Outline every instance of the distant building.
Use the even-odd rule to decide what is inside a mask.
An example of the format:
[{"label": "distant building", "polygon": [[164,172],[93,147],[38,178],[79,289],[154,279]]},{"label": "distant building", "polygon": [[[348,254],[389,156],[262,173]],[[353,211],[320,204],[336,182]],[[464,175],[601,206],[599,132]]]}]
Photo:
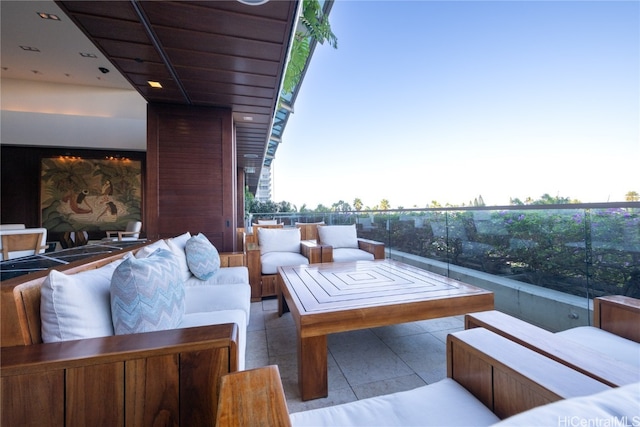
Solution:
[{"label": "distant building", "polygon": [[265,202],[271,200],[271,189],[272,185],[271,178],[271,167],[263,166],[255,196],[255,199],[261,202]]}]

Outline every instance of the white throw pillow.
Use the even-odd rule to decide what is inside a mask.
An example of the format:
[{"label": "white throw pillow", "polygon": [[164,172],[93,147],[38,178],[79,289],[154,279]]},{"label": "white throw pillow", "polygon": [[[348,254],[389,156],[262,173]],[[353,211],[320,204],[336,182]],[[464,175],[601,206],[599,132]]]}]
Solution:
[{"label": "white throw pillow", "polygon": [[278,224],[277,220],[258,220],[258,225],[276,225]]},{"label": "white throw pillow", "polygon": [[185,249],[187,241],[191,238],[191,234],[187,232],[177,237],[166,239],[165,241],[169,247],[172,253],[177,256],[178,260],[179,268],[180,275],[183,281],[188,280],[191,276],[191,272],[188,265],[187,260]]},{"label": "white throw pillow", "polygon": [[69,275],[52,270],[41,286],[41,331],[42,339],[45,343],[97,337],[109,336],[114,334],[111,316],[110,299],[110,284],[113,273],[122,260],[117,260],[100,268]]},{"label": "white throw pillow", "polygon": [[323,244],[331,246],[335,248],[358,248],[357,232],[355,224],[351,225],[318,226],[319,241]]},{"label": "white throw pillow", "polygon": [[276,252],[291,252],[300,253],[301,234],[298,228],[279,229],[259,228],[258,231],[258,240],[261,253]]}]

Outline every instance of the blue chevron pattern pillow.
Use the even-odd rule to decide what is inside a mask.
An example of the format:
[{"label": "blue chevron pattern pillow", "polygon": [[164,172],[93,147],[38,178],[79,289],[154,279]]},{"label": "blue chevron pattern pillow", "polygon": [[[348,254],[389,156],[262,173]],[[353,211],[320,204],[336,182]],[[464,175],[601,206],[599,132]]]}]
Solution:
[{"label": "blue chevron pattern pillow", "polygon": [[217,272],[220,267],[220,257],[218,252],[214,245],[201,233],[192,237],[186,242],[185,251],[188,265],[193,275],[202,280],[207,280]]},{"label": "blue chevron pattern pillow", "polygon": [[132,256],[124,260],[115,270],[111,279],[110,293],[111,299],[111,312],[115,335],[171,329],[176,328],[182,320],[185,309],[185,294],[184,283],[180,276],[178,260],[172,252],[164,249],[158,249],[147,258],[137,259]]}]

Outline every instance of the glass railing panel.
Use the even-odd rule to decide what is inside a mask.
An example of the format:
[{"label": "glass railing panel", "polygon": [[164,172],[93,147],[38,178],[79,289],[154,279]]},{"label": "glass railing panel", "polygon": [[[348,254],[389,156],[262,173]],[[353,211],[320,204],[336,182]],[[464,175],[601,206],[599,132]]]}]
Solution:
[{"label": "glass railing panel", "polygon": [[299,223],[323,222],[328,225],[356,224],[358,237],[384,242],[387,249],[483,272],[537,286],[587,298],[616,294],[640,297],[640,209],[633,203],[614,207],[597,208],[587,206],[521,207],[393,210],[387,211],[367,211],[252,214],[247,221],[256,222],[257,218],[276,219],[287,227]]},{"label": "glass railing panel", "polygon": [[611,208],[609,209],[593,209],[587,210],[585,217],[589,232],[584,247],[586,269],[591,291],[594,296],[618,294],[640,298],[640,210],[631,208]]}]

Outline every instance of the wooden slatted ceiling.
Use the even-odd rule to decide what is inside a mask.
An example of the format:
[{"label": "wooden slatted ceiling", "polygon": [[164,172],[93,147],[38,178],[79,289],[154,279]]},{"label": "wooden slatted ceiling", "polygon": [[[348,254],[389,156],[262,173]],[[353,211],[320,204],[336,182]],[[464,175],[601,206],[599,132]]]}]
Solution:
[{"label": "wooden slatted ceiling", "polygon": [[[61,1],[57,2],[74,21],[94,42],[148,102],[155,102],[232,108],[236,125],[238,167],[260,167],[268,141],[271,121],[277,104],[278,92],[291,33],[295,28],[294,19],[298,1],[272,1],[260,6],[248,6],[235,0],[223,1],[137,1]],[[247,184],[254,189],[257,185],[259,174],[247,175]],[[148,86],[148,80],[160,81],[163,89],[154,89]],[[144,24],[146,19],[155,38],[156,46]],[[245,154],[256,155],[258,159],[245,158]],[[253,121],[245,121],[243,116],[253,116]]]}]

